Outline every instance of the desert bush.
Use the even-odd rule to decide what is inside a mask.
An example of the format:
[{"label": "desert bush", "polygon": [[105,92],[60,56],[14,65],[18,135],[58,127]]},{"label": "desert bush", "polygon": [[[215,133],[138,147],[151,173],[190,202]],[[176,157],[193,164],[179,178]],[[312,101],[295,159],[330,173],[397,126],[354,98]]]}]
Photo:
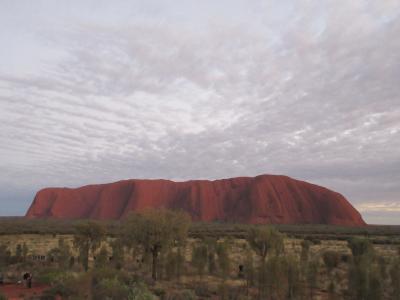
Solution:
[{"label": "desert bush", "polygon": [[115,278],[119,281],[126,285],[129,285],[133,278],[132,277],[129,273],[123,270],[117,270],[113,268],[104,267],[102,268],[96,268],[91,271],[92,285],[95,286],[100,282],[103,280],[108,279],[113,279]]},{"label": "desert bush", "polygon": [[207,298],[211,296],[211,293],[208,286],[204,283],[202,282],[198,282],[194,287],[194,292],[197,297],[200,297],[200,299],[205,298]]},{"label": "desert bush", "polygon": [[207,247],[207,256],[208,254],[207,263],[208,273],[210,274],[214,274],[216,271],[216,266],[217,268],[216,261],[217,241],[215,238],[211,237],[204,237],[204,242]]},{"label": "desert bush", "polygon": [[65,269],[72,267],[70,260],[71,258],[71,251],[69,245],[65,242],[63,238],[58,239],[58,247],[51,249],[47,254],[47,255],[50,259],[51,260],[57,263],[60,268]]},{"label": "desert bush", "polygon": [[349,247],[352,253],[353,257],[356,261],[362,258],[363,256],[368,255],[372,255],[373,253],[373,248],[371,243],[370,240],[369,240],[365,238],[353,237],[349,239],[348,244]]},{"label": "desert bush", "polygon": [[348,293],[351,299],[357,299],[378,300],[382,298],[383,292],[383,281],[380,275],[379,268],[367,255],[363,255],[350,265],[349,272],[349,280]]},{"label": "desert bush", "polygon": [[130,291],[128,286],[121,282],[116,278],[103,278],[93,289],[93,298],[96,299],[100,300],[115,299],[115,300],[120,299],[127,299]]},{"label": "desert bush", "polygon": [[287,299],[297,299],[302,295],[301,272],[300,267],[300,263],[295,257],[291,256],[287,256],[286,258],[285,256],[286,261],[287,283]]},{"label": "desert bush", "polygon": [[166,256],[165,269],[166,279],[180,278],[183,272],[184,262],[184,257],[182,253],[182,249],[180,247],[174,251],[171,249],[167,254]]},{"label": "desert bush", "polygon": [[204,273],[207,262],[208,255],[207,254],[207,249],[206,245],[202,244],[198,244],[200,245],[196,245],[193,247],[192,256],[192,264],[193,266],[196,270],[198,275],[201,277],[205,274]]},{"label": "desert bush", "polygon": [[228,275],[229,275],[231,265],[230,264],[229,254],[228,250],[229,248],[229,244],[228,240],[223,242],[217,244],[217,246],[216,251],[218,259],[218,263],[221,275],[225,280]]},{"label": "desert bush", "polygon": [[120,269],[121,269],[124,262],[124,258],[125,254],[123,242],[120,238],[117,238],[110,242],[110,245],[112,249],[112,262],[115,268]]},{"label": "desert bush", "polygon": [[57,279],[52,282],[52,286],[43,293],[41,299],[54,299],[58,296],[60,296],[64,299],[83,299],[87,292],[90,287],[88,283],[88,279],[83,276],[74,276],[68,273],[63,276],[59,276]]},{"label": "desert bush", "polygon": [[341,257],[339,253],[331,250],[326,250],[322,255],[323,261],[329,274],[333,271],[332,270],[338,266],[341,260]]},{"label": "desert bush", "polygon": [[390,275],[390,284],[391,288],[390,292],[392,299],[396,300],[400,300],[400,259],[395,259],[397,260],[394,260],[390,267],[389,273]]},{"label": "desert bush", "polygon": [[255,272],[253,254],[251,250],[252,249],[247,249],[245,257],[244,266],[244,274],[246,281],[246,286],[247,290],[254,285],[255,277]]},{"label": "desert bush", "polygon": [[156,300],[157,298],[156,296],[152,294],[144,283],[138,282],[136,283],[130,287],[128,297],[127,299],[130,300]]},{"label": "desert bush", "polygon": [[95,263],[94,262],[95,268],[103,268],[107,266],[109,258],[108,257],[108,251],[106,247],[104,245],[100,250],[96,256]]},{"label": "desert bush", "polygon": [[320,265],[319,260],[318,258],[313,258],[315,259],[310,260],[307,265],[306,268],[306,273],[305,277],[307,285],[309,292],[309,298],[312,299],[314,298],[314,292],[318,287],[318,274]]},{"label": "desert bush", "polygon": [[11,264],[11,252],[6,245],[0,245],[0,268],[7,266],[10,264]]},{"label": "desert bush", "polygon": [[169,294],[165,297],[165,300],[195,300],[197,299],[196,295],[193,291],[189,290],[185,290],[181,291],[176,291]]},{"label": "desert bush", "polygon": [[268,295],[281,299],[287,289],[286,282],[286,268],[285,261],[284,257],[273,256],[269,258],[267,262],[260,265],[258,272],[258,281],[259,299],[267,299]]},{"label": "desert bush", "polygon": [[152,276],[153,280],[157,280],[159,268],[158,266],[160,255],[164,254],[174,246],[185,244],[187,237],[190,224],[190,218],[187,213],[171,211],[169,210],[148,210],[138,214],[138,213],[130,215],[125,221],[123,225],[122,236],[126,246],[131,248],[134,245],[139,245],[143,251],[151,254],[152,260]]},{"label": "desert bush", "polygon": [[35,277],[37,281],[43,284],[53,285],[60,281],[63,281],[68,275],[65,271],[55,267],[47,267],[39,269],[37,274]]},{"label": "desert bush", "polygon": [[308,240],[304,239],[301,243],[301,251],[300,258],[303,263],[307,262],[309,258],[309,251],[311,244],[312,243]]},{"label": "desert bush", "polygon": [[105,227],[98,222],[90,221],[85,222],[77,224],[75,227],[75,231],[73,243],[75,248],[79,251],[80,261],[84,268],[86,272],[89,267],[89,257],[90,253],[94,253],[100,246],[102,241],[105,239],[106,231]]},{"label": "desert bush", "polygon": [[283,254],[284,250],[283,236],[280,232],[273,228],[264,226],[262,227],[254,227],[250,229],[248,233],[247,240],[252,249],[256,252],[256,254],[260,256],[261,260],[264,261],[271,250],[275,255]]},{"label": "desert bush", "polygon": [[22,246],[21,244],[17,244],[16,247],[15,254],[14,259],[15,257],[15,262],[22,262],[23,260],[23,253]]}]

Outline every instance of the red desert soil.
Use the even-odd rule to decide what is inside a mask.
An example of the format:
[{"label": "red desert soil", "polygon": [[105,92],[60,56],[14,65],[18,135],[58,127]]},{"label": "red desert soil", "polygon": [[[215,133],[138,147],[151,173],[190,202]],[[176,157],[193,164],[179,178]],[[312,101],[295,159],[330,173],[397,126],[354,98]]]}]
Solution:
[{"label": "red desert soil", "polygon": [[0,292],[1,292],[6,296],[8,300],[16,300],[28,298],[34,296],[38,296],[42,294],[44,290],[46,290],[49,286],[45,285],[33,284],[32,288],[28,289],[24,284],[0,284]]},{"label": "red desert soil", "polygon": [[271,175],[262,175],[254,177],[241,177],[211,181],[205,180],[195,180],[183,182],[175,182],[167,180],[126,180],[108,184],[90,185],[77,188],[46,188],[37,193],[33,202],[25,216],[33,218],[66,218],[120,219],[133,211],[141,211],[146,208],[157,208],[182,209],[188,212],[195,221],[224,221],[231,222],[273,224],[330,224],[352,226],[361,226],[366,225],[359,213],[341,194],[319,186],[285,176]]}]

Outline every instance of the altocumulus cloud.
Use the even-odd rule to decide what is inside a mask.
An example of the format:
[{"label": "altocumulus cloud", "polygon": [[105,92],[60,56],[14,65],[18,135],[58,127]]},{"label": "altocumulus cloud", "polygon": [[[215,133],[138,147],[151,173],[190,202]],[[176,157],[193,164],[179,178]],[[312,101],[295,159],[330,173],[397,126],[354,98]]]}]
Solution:
[{"label": "altocumulus cloud", "polygon": [[400,4],[396,1],[357,1],[206,1],[149,1],[145,4],[133,1],[109,2],[66,2],[37,1],[33,2],[3,1],[0,5],[0,126],[1,215],[23,214],[37,189],[47,186],[73,186],[131,178],[208,179],[267,173],[287,175],[321,184],[343,193],[363,214],[369,223],[396,223],[400,217],[400,91],[398,87],[400,74]]}]

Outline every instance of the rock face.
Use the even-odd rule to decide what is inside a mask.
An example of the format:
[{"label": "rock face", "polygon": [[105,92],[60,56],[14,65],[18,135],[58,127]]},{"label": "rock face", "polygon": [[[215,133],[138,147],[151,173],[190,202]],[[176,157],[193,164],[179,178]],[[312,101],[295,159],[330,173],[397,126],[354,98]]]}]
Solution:
[{"label": "rock face", "polygon": [[256,177],[242,177],[212,181],[204,180],[197,180],[182,182],[175,182],[167,180],[126,180],[108,184],[90,185],[73,189],[69,188],[46,188],[37,193],[33,202],[25,216],[35,218],[76,218],[117,219],[122,218],[132,211],[141,211],[147,208],[158,208],[181,209],[187,211],[195,221],[221,221],[247,223],[278,224],[330,224],[352,226],[362,226],[366,224],[356,209],[340,194],[320,186],[297,180],[285,176],[269,175],[261,175]]}]

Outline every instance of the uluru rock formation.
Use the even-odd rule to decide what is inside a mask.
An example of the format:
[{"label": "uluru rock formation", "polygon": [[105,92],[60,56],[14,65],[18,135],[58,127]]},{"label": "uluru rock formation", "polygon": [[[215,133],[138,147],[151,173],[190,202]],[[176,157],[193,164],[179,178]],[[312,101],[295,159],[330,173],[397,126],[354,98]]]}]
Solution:
[{"label": "uluru rock formation", "polygon": [[362,226],[366,224],[357,210],[340,194],[320,186],[293,179],[287,176],[269,175],[261,175],[254,177],[242,177],[210,181],[206,180],[195,180],[183,182],[176,182],[168,180],[149,180],[135,179],[106,184],[90,185],[77,188],[46,188],[37,193],[33,202],[25,216],[35,218],[73,218],[116,219],[122,218],[133,211],[140,211],[147,208],[156,208],[181,209],[187,211],[195,221],[219,221],[249,223],[276,224],[330,224],[352,226]]}]

